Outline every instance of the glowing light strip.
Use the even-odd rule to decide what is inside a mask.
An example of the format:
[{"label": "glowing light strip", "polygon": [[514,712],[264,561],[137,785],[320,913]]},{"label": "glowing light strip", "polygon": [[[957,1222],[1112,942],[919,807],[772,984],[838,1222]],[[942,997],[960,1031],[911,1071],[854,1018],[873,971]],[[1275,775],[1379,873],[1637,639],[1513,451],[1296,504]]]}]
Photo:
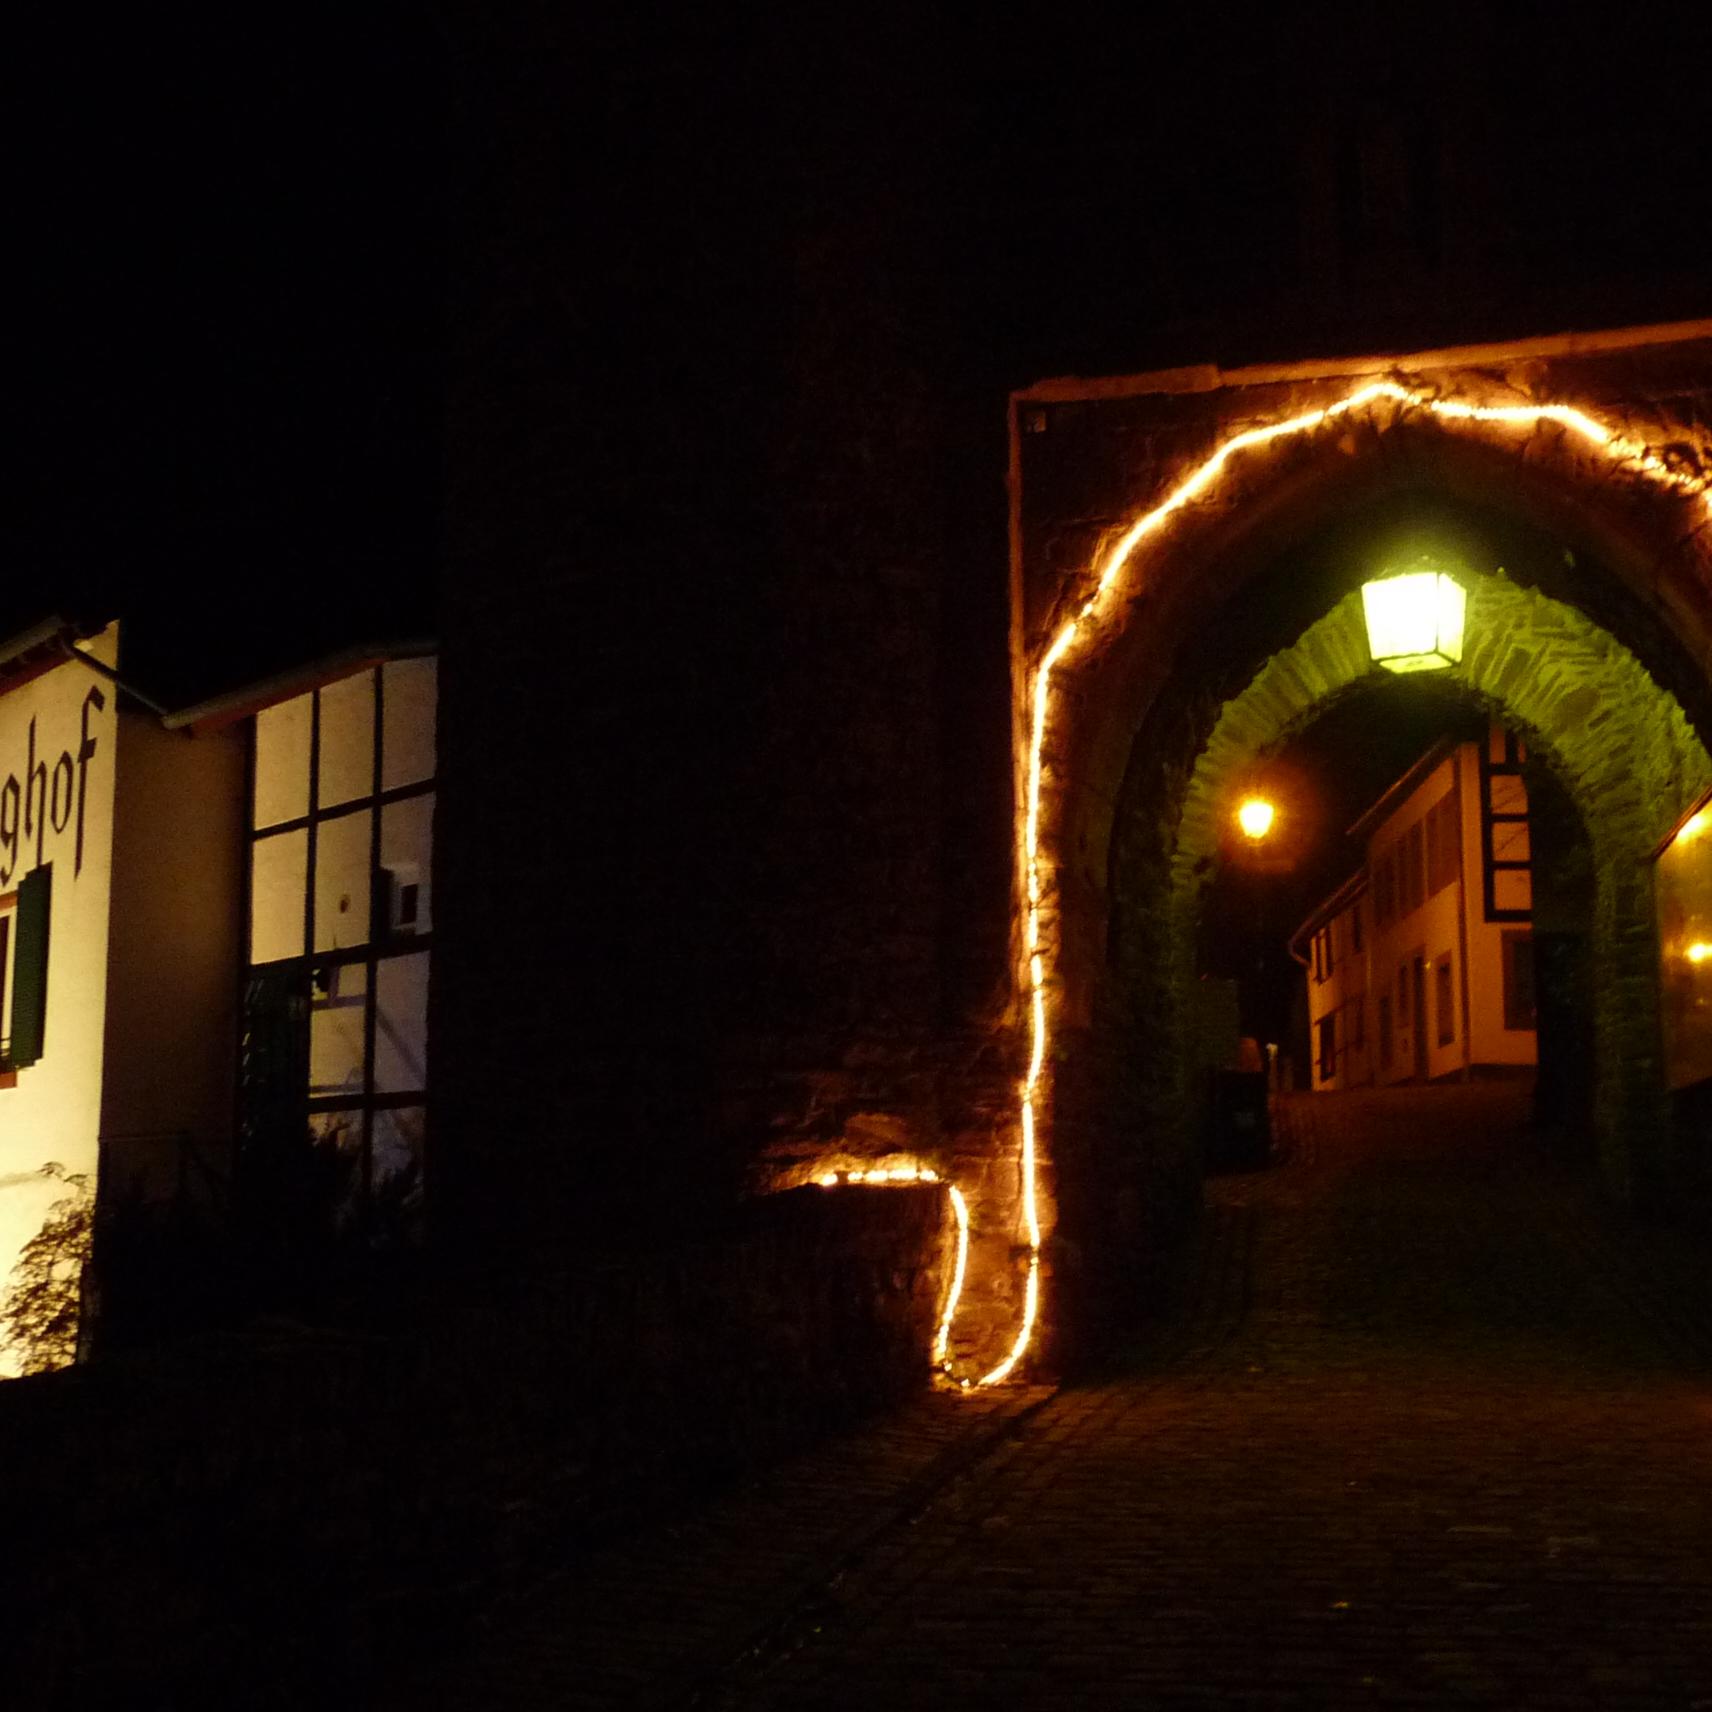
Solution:
[{"label": "glowing light strip", "polygon": [[1034,678],[1024,833],[1025,945],[1029,973],[1032,1049],[1020,1101],[1024,1214],[1029,1243],[1029,1268],[1022,1323],[1008,1356],[978,1381],[981,1386],[997,1383],[1009,1375],[1028,1348],[1038,1316],[1040,1247],[1036,1185],[1037,1103],[1040,1097],[1050,1038],[1041,916],[1043,891],[1040,834],[1044,742],[1050,715],[1053,675],[1099,610],[1141,542],[1214,485],[1235,456],[1245,451],[1308,432],[1383,400],[1408,408],[1421,408],[1445,420],[1533,427],[1547,420],[1582,438],[1616,463],[1628,465],[1657,485],[1697,497],[1712,514],[1712,490],[1706,482],[1675,471],[1649,447],[1624,438],[1581,410],[1562,404],[1485,406],[1437,398],[1387,380],[1368,384],[1328,406],[1233,434],[1149,511],[1136,520],[1109,551],[1094,590],[1058,632],[1042,656]]},{"label": "glowing light strip", "polygon": [[933,1358],[935,1365],[948,1370],[948,1359],[950,1332],[960,1300],[967,1269],[969,1226],[967,1205],[962,1192],[954,1183],[947,1188],[958,1226],[958,1247],[953,1279],[949,1289],[933,1347]]},{"label": "glowing light strip", "polygon": [[[957,1226],[957,1248],[952,1280],[948,1289],[932,1347],[933,1364],[951,1375],[949,1349],[951,1330],[960,1303],[967,1271],[970,1226],[967,1200],[958,1185],[948,1182],[946,1188]],[[938,1173],[930,1167],[911,1164],[902,1166],[823,1171],[814,1177],[814,1183],[826,1188],[847,1184],[887,1185],[913,1183],[933,1184],[941,1181]],[[966,1390],[974,1383],[964,1378],[960,1383]]]},{"label": "glowing light strip", "polygon": [[834,1187],[841,1183],[858,1184],[910,1183],[917,1182],[934,1183],[940,1181],[937,1171],[913,1164],[899,1167],[868,1169],[831,1170],[817,1175],[813,1180],[821,1187]]}]

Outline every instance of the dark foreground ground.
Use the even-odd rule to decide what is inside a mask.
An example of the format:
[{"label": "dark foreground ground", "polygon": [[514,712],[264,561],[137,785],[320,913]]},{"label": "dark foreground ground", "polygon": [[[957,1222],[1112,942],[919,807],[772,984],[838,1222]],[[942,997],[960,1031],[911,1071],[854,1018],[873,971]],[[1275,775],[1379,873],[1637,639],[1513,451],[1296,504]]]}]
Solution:
[{"label": "dark foreground ground", "polygon": [[1712,1271],[1691,1248],[1600,1209],[1530,1148],[1511,1089],[1297,1099],[1283,1116],[1295,1145],[1281,1167],[1213,1181],[1207,1233],[1175,1316],[1103,1382],[967,1402],[939,1397],[797,1463],[689,1521],[613,1548],[495,1615],[475,1640],[394,1686],[389,1705],[447,1709],[679,1706],[793,1708],[1459,1705],[1712,1708]]}]

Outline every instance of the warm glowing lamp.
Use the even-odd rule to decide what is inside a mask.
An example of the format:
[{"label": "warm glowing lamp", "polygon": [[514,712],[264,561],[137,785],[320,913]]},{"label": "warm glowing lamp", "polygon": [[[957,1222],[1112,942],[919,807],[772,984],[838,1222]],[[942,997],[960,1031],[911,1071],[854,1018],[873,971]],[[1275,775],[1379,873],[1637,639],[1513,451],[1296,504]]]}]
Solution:
[{"label": "warm glowing lamp", "polygon": [[1698,965],[1712,957],[1712,945],[1702,941],[1695,941],[1686,947],[1686,957],[1690,963]]},{"label": "warm glowing lamp", "polygon": [[1450,575],[1433,569],[1392,576],[1363,584],[1362,593],[1370,651],[1375,662],[1394,672],[1403,673],[1442,669],[1458,663],[1462,657],[1466,600],[1465,591]]},{"label": "warm glowing lamp", "polygon": [[1703,808],[1697,811],[1686,820],[1676,834],[1672,842],[1683,843],[1691,842],[1703,833],[1712,819],[1712,811]]},{"label": "warm glowing lamp", "polygon": [[1265,838],[1271,829],[1275,818],[1275,809],[1272,803],[1262,798],[1248,798],[1239,806],[1237,817],[1239,826],[1245,837],[1257,842]]}]

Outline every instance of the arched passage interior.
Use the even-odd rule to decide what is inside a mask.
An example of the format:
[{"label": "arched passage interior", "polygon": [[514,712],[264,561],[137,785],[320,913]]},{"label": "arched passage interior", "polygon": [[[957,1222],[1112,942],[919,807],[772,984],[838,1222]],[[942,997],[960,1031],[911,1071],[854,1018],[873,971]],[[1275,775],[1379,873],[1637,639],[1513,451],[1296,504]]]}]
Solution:
[{"label": "arched passage interior", "polygon": [[[1301,553],[1283,555],[1298,584],[1283,599],[1250,596],[1251,613],[1226,612],[1222,680],[1190,651],[1154,694],[1135,737],[1123,785],[1110,809],[1109,904],[1096,968],[1084,970],[1083,1024],[1056,1069],[1054,1159],[1059,1222],[1060,1293],[1071,1330],[1126,1298],[1120,1276],[1166,1245],[1198,1200],[1199,1168],[1185,1067],[1186,994],[1193,979],[1196,915],[1219,856],[1235,792],[1260,758],[1277,750],[1332,704],[1374,682],[1358,593],[1347,568],[1363,555],[1343,552],[1344,571],[1303,576]],[[1649,858],[1687,804],[1712,782],[1712,761],[1676,689],[1698,704],[1699,674],[1602,566],[1513,518],[1494,527],[1442,492],[1423,507],[1418,491],[1403,511],[1434,514],[1469,594],[1468,647],[1454,674],[1456,692],[1524,734],[1584,823],[1593,859],[1593,1127],[1602,1174],[1618,1194],[1640,1198],[1666,1193],[1670,1168],[1658,1032],[1656,943]],[[1376,568],[1396,539],[1398,507],[1389,502],[1353,530]],[[1568,564],[1552,594],[1498,568],[1518,548],[1517,529],[1529,538],[1518,560],[1524,576],[1547,553]],[[1638,637],[1645,663],[1607,623]]]}]

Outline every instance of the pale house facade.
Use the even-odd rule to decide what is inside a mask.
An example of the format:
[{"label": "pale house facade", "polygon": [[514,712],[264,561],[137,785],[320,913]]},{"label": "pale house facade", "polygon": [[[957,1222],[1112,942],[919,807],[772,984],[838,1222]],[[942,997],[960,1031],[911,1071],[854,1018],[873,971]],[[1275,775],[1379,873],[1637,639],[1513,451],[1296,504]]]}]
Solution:
[{"label": "pale house facade", "polygon": [[1496,725],[1480,741],[1446,742],[1429,751],[1366,812],[1350,831],[1365,845],[1362,869],[1314,910],[1292,938],[1291,949],[1306,971],[1312,1088],[1328,1090],[1432,1081],[1526,1069],[1537,1062],[1531,932],[1532,886],[1523,745]]},{"label": "pale house facade", "polygon": [[[229,1147],[233,1114],[232,1053],[243,876],[242,843],[243,745],[234,733],[195,743],[167,731],[156,713],[120,687],[118,627],[94,631],[53,618],[0,644],[0,1300],[14,1279],[23,1251],[51,1220],[56,1204],[122,1189],[146,1194],[173,1154]],[[0,1378],[34,1358],[0,1338]]]},{"label": "pale house facade", "polygon": [[69,1358],[7,1343],[5,1306],[33,1240],[66,1227],[66,1207],[183,1206],[188,1183],[204,1216],[246,1216],[245,1195],[308,1153],[338,1167],[318,1180],[336,1185],[335,1223],[365,1235],[419,1233],[428,1088],[427,1013],[432,936],[437,670],[430,644],[365,649],[170,715],[121,682],[118,626],[94,630],[54,618],[0,643],[0,1379]]}]

